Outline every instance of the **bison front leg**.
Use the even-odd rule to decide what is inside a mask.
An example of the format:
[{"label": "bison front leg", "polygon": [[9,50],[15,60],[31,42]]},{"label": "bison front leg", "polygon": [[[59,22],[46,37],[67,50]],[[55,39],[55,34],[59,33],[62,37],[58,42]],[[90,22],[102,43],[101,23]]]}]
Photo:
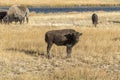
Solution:
[{"label": "bison front leg", "polygon": [[19,21],[21,25],[22,24],[23,18],[21,17],[19,17]]},{"label": "bison front leg", "polygon": [[67,48],[67,58],[70,58],[71,56],[72,48],[73,47],[68,45]]},{"label": "bison front leg", "polygon": [[2,19],[0,19],[0,23],[2,23]]},{"label": "bison front leg", "polygon": [[27,16],[26,18],[27,24],[29,22],[29,18]]},{"label": "bison front leg", "polygon": [[50,45],[48,42],[47,49],[47,56],[49,60],[50,58],[50,50],[52,46],[52,42]]},{"label": "bison front leg", "polygon": [[23,18],[23,24],[25,22],[25,18]]},{"label": "bison front leg", "polygon": [[97,25],[97,23],[95,23],[95,28]]},{"label": "bison front leg", "polygon": [[22,24],[22,20],[18,21],[21,23],[19,24]]}]

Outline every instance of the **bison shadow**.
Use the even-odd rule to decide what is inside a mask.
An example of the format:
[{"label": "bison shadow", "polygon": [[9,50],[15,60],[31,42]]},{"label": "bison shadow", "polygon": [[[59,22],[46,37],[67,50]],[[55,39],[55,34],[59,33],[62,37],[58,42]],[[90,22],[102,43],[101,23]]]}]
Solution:
[{"label": "bison shadow", "polygon": [[36,56],[37,58],[37,56],[46,57],[45,53],[43,52],[40,53],[39,51],[29,50],[16,48],[8,48],[4,50],[8,51],[21,52],[22,52],[28,55],[32,56]]},{"label": "bison shadow", "polygon": [[120,21],[108,21],[111,22],[116,23],[120,23]]},{"label": "bison shadow", "polygon": [[111,39],[114,41],[120,41],[120,37],[116,37],[116,38]]}]

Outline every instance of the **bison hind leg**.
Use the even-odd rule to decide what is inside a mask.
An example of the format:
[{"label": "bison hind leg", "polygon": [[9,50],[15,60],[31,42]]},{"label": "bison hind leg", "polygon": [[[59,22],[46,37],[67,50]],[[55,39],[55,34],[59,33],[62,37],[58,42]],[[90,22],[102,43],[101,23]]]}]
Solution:
[{"label": "bison hind leg", "polygon": [[70,58],[71,57],[72,47],[73,46],[67,45],[67,58]]},{"label": "bison hind leg", "polygon": [[26,20],[28,24],[29,20],[29,19],[26,15]]}]

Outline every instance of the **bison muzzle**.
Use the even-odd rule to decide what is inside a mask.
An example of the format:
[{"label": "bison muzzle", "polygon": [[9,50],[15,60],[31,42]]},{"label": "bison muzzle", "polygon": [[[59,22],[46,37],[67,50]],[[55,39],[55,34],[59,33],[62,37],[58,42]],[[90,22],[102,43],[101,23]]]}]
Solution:
[{"label": "bison muzzle", "polygon": [[50,50],[53,44],[55,44],[59,46],[66,46],[67,50],[66,48],[67,54],[68,59],[70,56],[71,58],[72,47],[79,41],[79,37],[83,34],[75,31],[76,30],[70,29],[64,29],[62,30],[53,30],[46,32],[45,36],[45,40],[47,44],[47,55],[49,59],[50,57]]}]

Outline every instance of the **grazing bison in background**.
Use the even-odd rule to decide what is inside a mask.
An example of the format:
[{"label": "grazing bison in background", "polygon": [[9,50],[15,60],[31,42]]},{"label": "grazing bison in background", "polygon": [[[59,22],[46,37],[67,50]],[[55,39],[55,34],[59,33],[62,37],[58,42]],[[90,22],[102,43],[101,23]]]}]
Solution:
[{"label": "grazing bison in background", "polygon": [[25,21],[25,17],[28,24],[28,22],[29,18],[28,20],[29,14],[29,9],[24,6],[20,6],[14,5],[10,7],[8,11],[6,16],[4,17],[3,21],[6,23],[10,23],[14,21],[16,22],[20,22],[20,24]]},{"label": "grazing bison in background", "polygon": [[79,40],[79,36],[80,36],[83,34],[75,31],[76,30],[70,29],[64,29],[62,30],[54,30],[46,32],[45,36],[45,40],[47,44],[47,54],[49,59],[50,57],[50,50],[53,44],[55,44],[59,46],[66,46],[67,48],[67,57],[71,57],[71,54],[72,48]]},{"label": "grazing bison in background", "polygon": [[7,11],[0,11],[0,23],[2,23],[3,18],[7,15]]},{"label": "grazing bison in background", "polygon": [[92,16],[92,22],[95,26],[96,27],[98,23],[98,18],[97,14],[94,13]]}]

